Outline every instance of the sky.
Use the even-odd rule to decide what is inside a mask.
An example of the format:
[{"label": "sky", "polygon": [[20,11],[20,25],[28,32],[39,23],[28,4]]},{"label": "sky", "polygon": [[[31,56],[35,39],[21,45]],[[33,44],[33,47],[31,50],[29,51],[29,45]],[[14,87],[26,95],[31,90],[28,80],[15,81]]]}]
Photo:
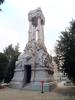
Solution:
[{"label": "sky", "polygon": [[0,11],[0,52],[2,52],[4,48],[11,44],[13,44],[14,47],[17,43],[17,41],[20,45],[20,50],[22,53],[24,49],[26,45],[26,44],[28,41],[28,30],[29,26],[28,17],[28,12],[31,10],[33,10],[39,7],[41,8],[43,13],[45,17],[44,33],[45,41],[45,45],[48,51],[51,55],[54,55],[54,49],[56,42],[57,39],[58,41],[61,31],[64,31],[67,26],[68,28],[70,24],[68,23],[73,19],[75,19],[75,0],[5,0],[5,2],[1,5],[2,11],[1,13]]}]

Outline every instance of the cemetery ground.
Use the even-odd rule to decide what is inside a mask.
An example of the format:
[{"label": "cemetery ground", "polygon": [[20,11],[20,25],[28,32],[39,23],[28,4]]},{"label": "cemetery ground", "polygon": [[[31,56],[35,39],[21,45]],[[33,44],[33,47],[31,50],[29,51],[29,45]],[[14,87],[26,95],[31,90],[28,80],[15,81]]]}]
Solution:
[{"label": "cemetery ground", "polygon": [[49,92],[40,93],[42,92],[40,91],[30,91],[24,90],[14,89],[6,87],[7,88],[0,89],[0,100],[75,100],[75,86],[64,86],[60,84],[56,87],[56,88]]}]

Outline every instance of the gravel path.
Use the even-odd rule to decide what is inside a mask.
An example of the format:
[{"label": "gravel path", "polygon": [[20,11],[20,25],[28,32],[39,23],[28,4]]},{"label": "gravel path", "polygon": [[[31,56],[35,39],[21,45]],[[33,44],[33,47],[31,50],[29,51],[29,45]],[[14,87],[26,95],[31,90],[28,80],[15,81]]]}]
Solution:
[{"label": "gravel path", "polygon": [[75,100],[75,95],[74,97],[75,93],[75,87],[62,87],[64,88],[58,87],[60,88],[57,88],[54,90],[50,92],[46,92],[42,94],[40,91],[28,91],[15,89],[9,88],[0,89],[0,100]]}]

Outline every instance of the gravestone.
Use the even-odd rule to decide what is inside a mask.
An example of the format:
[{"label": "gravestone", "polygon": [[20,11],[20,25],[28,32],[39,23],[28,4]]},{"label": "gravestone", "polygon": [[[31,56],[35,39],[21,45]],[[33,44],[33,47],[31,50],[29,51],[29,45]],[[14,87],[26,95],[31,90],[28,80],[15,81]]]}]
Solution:
[{"label": "gravestone", "polygon": [[24,89],[33,90],[41,90],[41,82],[43,79],[44,83],[44,91],[49,91],[50,89],[50,82],[53,82],[54,81],[53,74],[54,73],[52,63],[52,57],[49,55],[45,46],[44,39],[44,30],[45,18],[42,12],[41,8],[38,8],[34,10],[29,12],[28,15],[29,24],[28,39],[28,43],[27,43],[23,53],[18,57],[18,61],[16,61],[16,66],[14,76],[11,82],[10,81],[10,86],[16,88]]}]

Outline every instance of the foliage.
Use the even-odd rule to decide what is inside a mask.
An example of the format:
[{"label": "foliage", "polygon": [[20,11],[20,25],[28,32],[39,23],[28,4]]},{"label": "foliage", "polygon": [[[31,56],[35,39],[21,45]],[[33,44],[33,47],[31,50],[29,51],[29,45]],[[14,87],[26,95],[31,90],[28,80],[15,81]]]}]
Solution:
[{"label": "foliage", "polygon": [[0,0],[0,6],[4,1],[5,0]]},{"label": "foliage", "polygon": [[[0,0],[0,6],[4,1],[5,0]],[[1,11],[2,11],[1,7],[0,10]]]},{"label": "foliage", "polygon": [[62,70],[65,74],[66,72],[66,76],[67,75],[69,79],[71,79],[74,84],[75,82],[75,22],[73,19],[70,23],[70,28],[69,26],[68,30],[66,30],[62,32],[61,31],[60,40],[57,41],[57,45],[55,49],[56,50],[57,62],[58,60],[57,64],[58,64],[60,70],[62,67]]},{"label": "foliage", "polygon": [[5,75],[7,69],[8,61],[7,57],[2,53],[0,53],[0,82],[4,79]]},{"label": "foliage", "polygon": [[15,49],[12,45],[11,43],[8,47],[7,46],[4,50],[4,53],[7,57],[9,61],[10,62],[13,58],[15,55],[19,55],[20,54],[19,49],[19,44],[17,42],[17,46],[16,44]]},{"label": "foliage", "polygon": [[15,54],[15,51],[11,43],[9,46],[4,49],[4,53],[7,57],[9,61],[9,63]]},{"label": "foliage", "polygon": [[17,42],[17,44],[14,49],[11,43],[7,48],[4,49],[4,53],[7,57],[9,61],[7,73],[5,78],[4,81],[5,82],[7,83],[10,82],[14,74],[15,64],[16,61],[20,53],[19,50],[19,44]]},{"label": "foliage", "polygon": [[10,62],[8,66],[8,70],[6,74],[6,76],[4,80],[5,83],[9,83],[13,77],[14,73],[15,65],[16,60],[17,61],[18,56],[14,56],[12,60]]}]

